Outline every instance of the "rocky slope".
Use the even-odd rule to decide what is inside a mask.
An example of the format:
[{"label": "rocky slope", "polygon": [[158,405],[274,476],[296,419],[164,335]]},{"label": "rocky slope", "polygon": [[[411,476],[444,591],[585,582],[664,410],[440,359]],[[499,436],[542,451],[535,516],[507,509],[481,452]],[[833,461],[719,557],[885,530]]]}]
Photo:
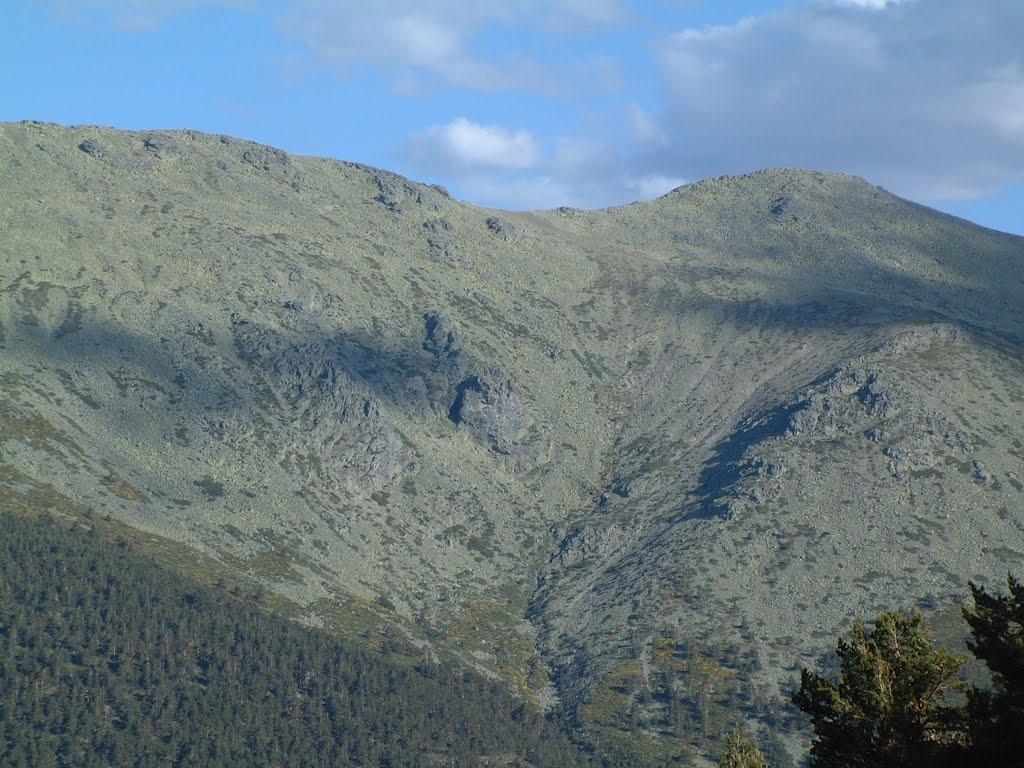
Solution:
[{"label": "rocky slope", "polygon": [[714,702],[778,723],[778,696],[796,667],[822,652],[847,619],[886,607],[939,607],[963,593],[968,576],[992,582],[1024,560],[1024,240],[982,229],[897,198],[854,177],[781,170],[691,184],[650,203],[594,212],[565,209],[516,215],[458,203],[444,191],[359,165],[296,156],[240,140],[188,132],[132,133],[25,123],[0,126],[0,480],[10,503],[108,515],[154,536],[182,543],[264,582],[320,622],[358,610],[505,679],[516,689],[561,708],[601,750],[659,761],[683,759],[678,744],[707,744],[726,723]]}]

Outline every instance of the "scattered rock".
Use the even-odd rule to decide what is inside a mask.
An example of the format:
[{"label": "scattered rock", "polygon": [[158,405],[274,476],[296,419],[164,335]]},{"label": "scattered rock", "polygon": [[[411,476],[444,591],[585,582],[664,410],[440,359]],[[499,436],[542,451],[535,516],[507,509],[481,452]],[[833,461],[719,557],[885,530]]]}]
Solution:
[{"label": "scattered rock", "polygon": [[86,139],[78,145],[79,149],[86,154],[99,159],[105,156],[105,152],[103,146],[98,142],[92,139]]},{"label": "scattered rock", "polygon": [[453,232],[454,228],[450,220],[446,218],[435,218],[424,222],[423,226],[428,231],[432,233],[448,233]]},{"label": "scattered rock", "polygon": [[242,160],[257,170],[266,172],[290,170],[292,166],[290,158],[284,151],[261,145],[251,145],[242,152]]},{"label": "scattered rock", "polygon": [[577,564],[591,557],[604,556],[619,548],[628,538],[624,530],[616,524],[599,527],[592,524],[586,524],[565,535],[559,543],[557,550],[550,556],[550,565],[564,567]]},{"label": "scattered rock", "polygon": [[158,159],[165,159],[180,155],[182,150],[179,142],[174,136],[164,133],[152,133],[146,135],[143,140],[143,146],[146,151],[152,154]]},{"label": "scattered rock", "polygon": [[486,219],[486,224],[489,230],[496,235],[502,237],[505,241],[509,241],[515,238],[517,234],[517,230],[514,224],[506,219],[498,216],[492,216]]},{"label": "scattered rock", "polygon": [[889,458],[887,469],[896,480],[905,480],[915,474],[925,473],[931,471],[935,471],[941,460],[941,456],[934,441],[926,436],[920,436],[913,438],[909,438],[897,445],[886,446],[882,453]]},{"label": "scattered rock", "polygon": [[454,243],[448,240],[434,237],[429,237],[427,240],[428,249],[432,258],[442,261],[453,266],[466,267],[471,266],[471,262],[458,256]]},{"label": "scattered rock", "polygon": [[255,144],[247,144],[242,153],[242,161],[258,171],[277,175],[287,182],[296,191],[302,190],[303,175],[293,166],[290,156],[283,151],[263,145]]}]

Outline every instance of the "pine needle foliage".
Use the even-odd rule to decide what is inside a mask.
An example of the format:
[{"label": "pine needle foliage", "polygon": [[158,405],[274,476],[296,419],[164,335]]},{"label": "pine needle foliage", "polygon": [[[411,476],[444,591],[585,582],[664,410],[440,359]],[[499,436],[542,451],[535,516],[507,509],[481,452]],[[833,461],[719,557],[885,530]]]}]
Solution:
[{"label": "pine needle foliage", "polygon": [[962,713],[955,699],[960,686],[955,676],[967,659],[935,647],[919,613],[908,615],[889,611],[880,615],[869,630],[862,621],[854,624],[849,639],[838,641],[839,678],[836,682],[805,670],[793,702],[810,717],[816,736],[810,751],[812,768],[934,768],[957,765],[966,737]]},{"label": "pine needle foliage", "polygon": [[740,729],[736,729],[726,740],[719,764],[721,768],[769,768],[766,758],[754,740]]},{"label": "pine needle foliage", "polygon": [[1024,767],[1024,584],[1013,577],[1007,576],[1008,594],[994,594],[972,583],[973,606],[963,611],[974,638],[967,644],[976,657],[986,664],[993,677],[993,686],[989,689],[972,688],[968,707],[974,763],[978,765]]}]

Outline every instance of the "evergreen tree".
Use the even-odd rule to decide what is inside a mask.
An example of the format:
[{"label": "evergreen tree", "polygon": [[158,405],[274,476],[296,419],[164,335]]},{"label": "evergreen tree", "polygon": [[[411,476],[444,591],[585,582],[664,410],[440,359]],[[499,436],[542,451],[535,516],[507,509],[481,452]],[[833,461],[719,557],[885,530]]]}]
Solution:
[{"label": "evergreen tree", "polygon": [[247,768],[255,766],[406,768],[492,764],[498,758],[520,763],[528,754],[535,768],[567,768],[588,762],[549,719],[510,695],[499,684],[449,662],[414,662],[412,648],[374,649],[350,645],[333,636],[268,613],[260,605],[223,591],[207,589],[161,568],[126,544],[113,546],[98,535],[43,519],[34,521],[0,513],[0,766],[43,768]]},{"label": "evergreen tree", "polygon": [[986,664],[993,676],[993,684],[991,690],[971,689],[968,710],[971,725],[972,755],[978,765],[1024,767],[1024,583],[1008,576],[1008,595],[992,594],[972,583],[973,607],[963,611],[974,638],[967,644],[975,656]]},{"label": "evergreen tree", "polygon": [[720,768],[768,768],[768,764],[763,754],[755,741],[741,730],[737,728],[726,740],[720,760]]},{"label": "evergreen tree", "polygon": [[820,768],[934,768],[957,765],[965,738],[961,710],[950,701],[950,693],[959,687],[955,677],[965,659],[935,647],[919,613],[908,616],[890,612],[879,615],[869,633],[862,621],[854,625],[849,640],[840,640],[837,647],[840,669],[839,682],[833,682],[803,669],[800,689],[794,695],[794,704],[809,715],[816,734],[811,749],[811,765]]}]

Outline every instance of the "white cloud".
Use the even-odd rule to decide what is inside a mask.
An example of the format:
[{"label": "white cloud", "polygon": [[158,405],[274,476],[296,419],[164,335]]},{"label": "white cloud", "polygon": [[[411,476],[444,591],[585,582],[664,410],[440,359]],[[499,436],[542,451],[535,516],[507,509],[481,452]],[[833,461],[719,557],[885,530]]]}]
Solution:
[{"label": "white cloud", "polygon": [[409,143],[405,156],[414,174],[425,175],[454,188],[460,195],[478,203],[510,208],[531,209],[564,206],[595,208],[657,197],[684,183],[684,178],[658,173],[635,173],[628,161],[611,142],[577,137],[562,137],[546,152],[536,137],[525,131],[512,131],[496,125],[481,125],[464,118],[458,118],[443,126],[434,126],[415,136]]},{"label": "white cloud", "polygon": [[890,6],[899,4],[902,0],[836,0],[838,5],[856,6],[857,7],[878,10],[884,9]]},{"label": "white cloud", "polygon": [[888,3],[860,0],[854,4],[816,3],[711,29],[685,30],[667,41],[660,57],[665,90],[664,112],[658,122],[667,142],[637,160],[641,167],[692,178],[780,165],[852,171],[911,197],[933,200],[984,193],[1024,177],[1024,55],[1019,34],[1024,28],[1024,4],[1016,0],[989,0],[979,3],[928,0]]},{"label": "white cloud", "polygon": [[459,188],[461,195],[474,203],[515,210],[525,210],[548,209],[566,205],[571,206],[582,207],[586,204],[578,195],[580,190],[546,174],[532,174],[506,178],[490,176],[471,176],[459,180]]},{"label": "white cloud", "polygon": [[516,130],[462,118],[426,129],[409,140],[404,157],[410,169],[465,190],[480,190],[488,202],[522,205],[531,189],[538,195],[534,204],[600,205],[656,195],[680,181],[773,166],[797,166],[857,173],[907,196],[929,201],[982,195],[1024,179],[1024,52],[1019,39],[1024,23],[1023,0],[806,0],[784,10],[713,27],[682,29],[655,42],[657,69],[645,71],[635,35],[623,35],[614,55],[579,32],[623,30],[639,0],[379,0],[374,4],[345,0],[48,0],[56,11],[138,28],[207,5],[251,7],[276,18],[295,46],[286,59],[302,73],[312,64],[343,74],[370,66],[396,87],[413,91],[442,88],[462,99],[452,113],[473,114],[492,97],[478,92],[520,91],[515,99],[546,98],[543,103],[524,101],[524,118],[557,109],[559,121],[544,119]]},{"label": "white cloud", "polygon": [[523,130],[512,131],[497,125],[481,125],[461,116],[444,125],[432,126],[411,139],[406,152],[407,160],[423,172],[449,174],[472,174],[490,170],[524,170],[536,167],[541,155],[540,147],[532,134]]},{"label": "white cloud", "polygon": [[650,149],[662,146],[666,143],[667,137],[663,128],[656,117],[640,105],[634,103],[627,106],[624,115],[624,121],[629,130],[630,140],[636,145]]},{"label": "white cloud", "polygon": [[635,199],[644,200],[659,197],[688,182],[688,180],[681,177],[667,176],[654,174],[626,180],[626,188],[635,191]]},{"label": "white cloud", "polygon": [[566,81],[579,79],[580,70],[592,71],[600,81],[615,85],[615,64],[604,56],[570,66],[557,77],[550,63],[545,65],[516,49],[499,55],[474,50],[473,42],[484,31],[500,27],[533,35],[574,33],[604,27],[625,17],[618,0],[506,0],[502,2],[470,2],[463,0],[382,0],[371,5],[357,0],[293,0],[282,15],[282,24],[292,37],[302,42],[314,59],[343,74],[360,65],[369,65],[390,74],[396,82],[405,84],[424,78],[459,88],[484,91],[520,90],[527,91],[551,91],[568,87]]}]

